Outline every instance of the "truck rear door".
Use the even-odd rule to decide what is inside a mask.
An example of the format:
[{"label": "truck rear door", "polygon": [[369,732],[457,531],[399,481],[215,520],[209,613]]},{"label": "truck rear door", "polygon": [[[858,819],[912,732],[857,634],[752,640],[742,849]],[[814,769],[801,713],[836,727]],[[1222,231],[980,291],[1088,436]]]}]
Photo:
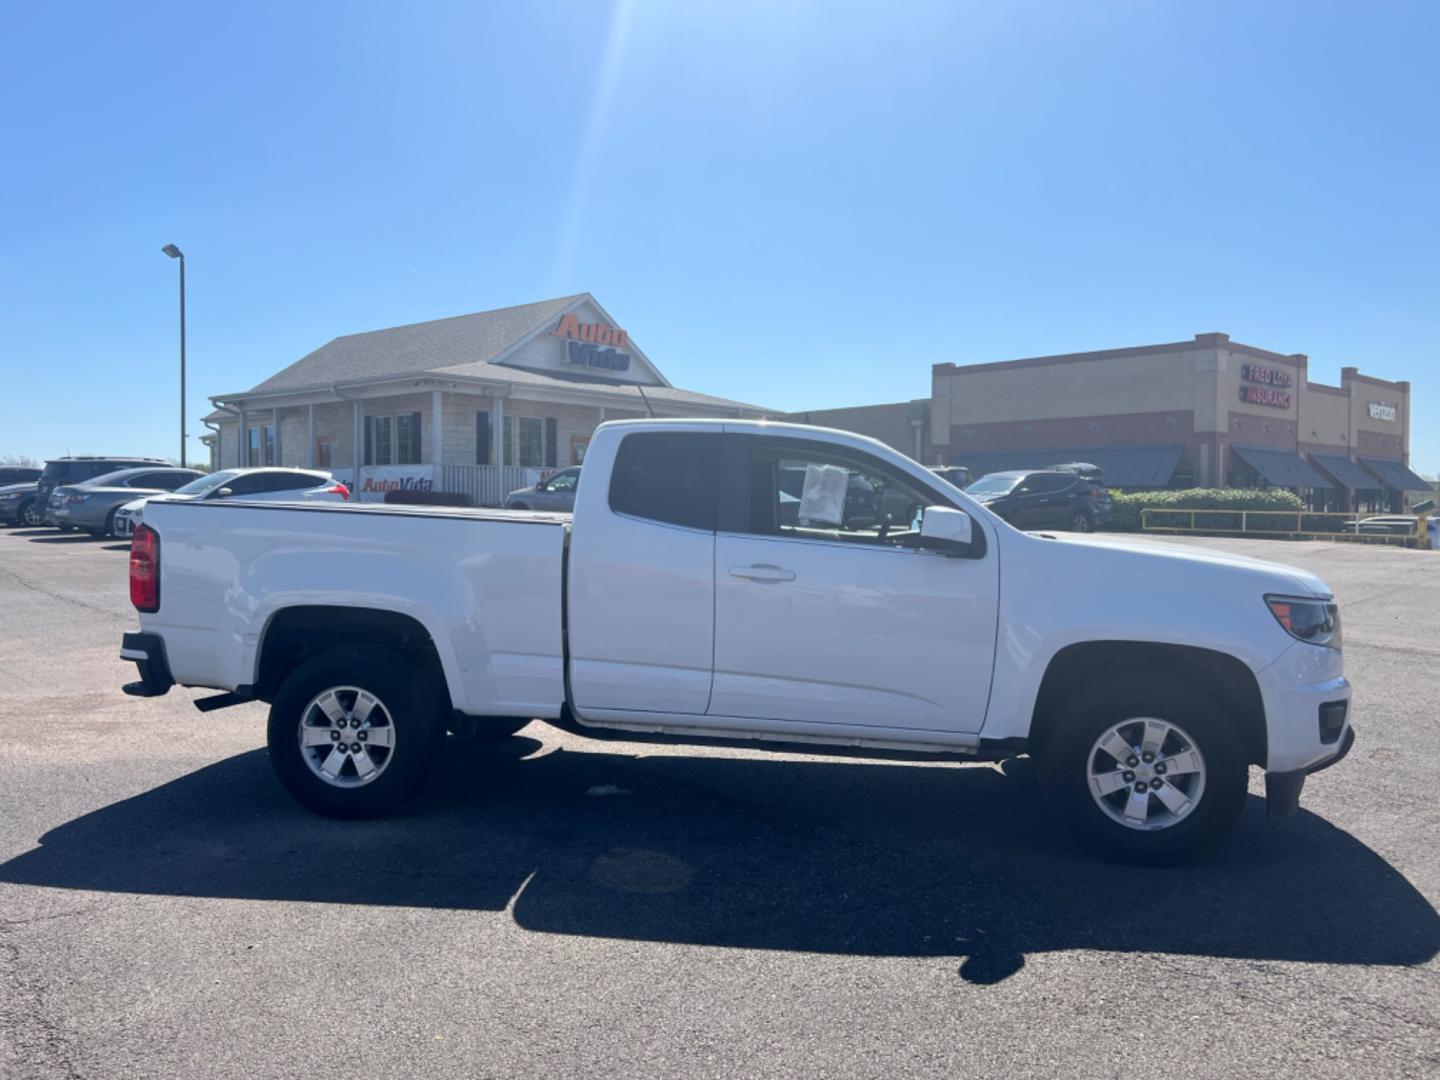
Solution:
[{"label": "truck rear door", "polygon": [[579,713],[590,718],[600,711],[704,715],[709,702],[713,666],[715,522],[719,488],[721,433],[718,428],[698,429],[680,424],[633,430],[600,428],[589,450],[578,490],[568,567],[567,602],[571,697]]}]

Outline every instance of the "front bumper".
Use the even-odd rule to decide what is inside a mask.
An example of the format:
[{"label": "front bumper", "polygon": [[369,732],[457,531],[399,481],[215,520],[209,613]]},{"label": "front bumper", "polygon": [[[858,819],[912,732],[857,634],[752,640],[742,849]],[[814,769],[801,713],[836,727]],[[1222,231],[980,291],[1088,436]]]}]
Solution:
[{"label": "front bumper", "polygon": [[1355,742],[1355,729],[1347,725],[1338,750],[1334,755],[1306,769],[1287,772],[1267,772],[1265,777],[1267,809],[1268,816],[1273,817],[1287,816],[1298,811],[1301,792],[1307,775],[1325,770],[1336,764],[1349,754]]},{"label": "front bumper", "polygon": [[175,684],[168,664],[163,639],[157,634],[142,632],[124,634],[119,658],[136,663],[140,677],[139,681],[125,684],[122,688],[123,692],[132,696],[146,697],[163,696]]},{"label": "front bumper", "polygon": [[[1304,772],[1313,766],[1336,758],[1353,718],[1350,684],[1343,674],[1342,652],[1297,641],[1265,668],[1256,673],[1264,707],[1266,722],[1266,771],[1276,773]],[[1345,720],[1338,730],[1321,722],[1323,714],[1343,706]]]}]

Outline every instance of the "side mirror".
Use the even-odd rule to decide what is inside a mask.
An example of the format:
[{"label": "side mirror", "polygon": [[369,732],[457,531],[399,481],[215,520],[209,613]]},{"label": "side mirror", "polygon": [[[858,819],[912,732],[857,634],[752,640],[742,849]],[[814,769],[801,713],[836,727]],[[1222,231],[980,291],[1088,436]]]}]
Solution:
[{"label": "side mirror", "polygon": [[917,545],[922,549],[931,550],[954,556],[967,555],[971,552],[973,523],[969,515],[961,510],[936,505],[924,508]]},{"label": "side mirror", "polygon": [[223,487],[213,492],[210,497],[218,499],[231,497],[234,493],[232,488],[228,487]]}]

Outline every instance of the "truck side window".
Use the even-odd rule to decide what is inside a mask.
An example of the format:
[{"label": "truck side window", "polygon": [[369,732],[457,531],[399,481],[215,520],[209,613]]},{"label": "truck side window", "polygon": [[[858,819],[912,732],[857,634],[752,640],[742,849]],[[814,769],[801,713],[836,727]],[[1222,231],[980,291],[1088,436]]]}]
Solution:
[{"label": "truck side window", "polygon": [[722,434],[718,432],[637,432],[625,435],[617,452],[609,490],[609,508],[614,512],[685,527],[713,531],[716,524]]},{"label": "truck side window", "polygon": [[831,446],[786,440],[767,445],[757,440],[752,446],[749,465],[749,526],[747,532],[796,538],[901,546],[917,527],[921,510],[930,503],[943,502],[935,494],[860,456],[847,454]]}]

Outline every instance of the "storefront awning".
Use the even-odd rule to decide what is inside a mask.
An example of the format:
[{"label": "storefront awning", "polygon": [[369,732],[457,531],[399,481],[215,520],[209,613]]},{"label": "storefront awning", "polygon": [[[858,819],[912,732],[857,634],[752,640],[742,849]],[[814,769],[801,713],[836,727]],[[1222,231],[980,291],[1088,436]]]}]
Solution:
[{"label": "storefront awning", "polygon": [[1053,465],[1080,462],[1092,464],[1102,469],[1106,485],[1119,488],[1164,487],[1168,485],[1183,452],[1181,444],[1095,447],[952,454],[952,464],[969,467],[977,479],[990,473],[1023,469],[1042,469]]},{"label": "storefront awning", "polygon": [[1336,481],[1340,487],[1353,490],[1373,490],[1377,488],[1376,479],[1357,464],[1345,456],[1311,453],[1308,459]]},{"label": "storefront awning", "polygon": [[1333,484],[1294,452],[1235,446],[1231,450],[1271,484],[1278,487],[1333,488]]},{"label": "storefront awning", "polygon": [[1396,460],[1378,459],[1362,457],[1360,460],[1363,465],[1381,479],[1387,487],[1400,491],[1420,491],[1429,492],[1433,490],[1431,483],[1412,471],[1402,463]]}]

